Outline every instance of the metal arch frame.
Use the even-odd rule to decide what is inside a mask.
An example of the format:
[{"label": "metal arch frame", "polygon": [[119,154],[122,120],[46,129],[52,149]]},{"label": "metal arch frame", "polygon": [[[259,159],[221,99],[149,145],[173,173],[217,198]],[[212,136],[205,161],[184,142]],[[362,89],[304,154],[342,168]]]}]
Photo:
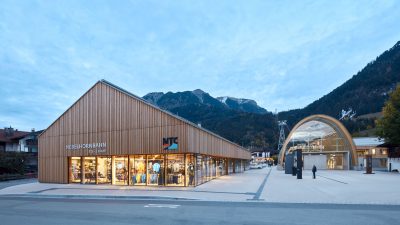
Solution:
[{"label": "metal arch frame", "polygon": [[279,164],[283,167],[283,162],[285,155],[287,146],[294,132],[302,125],[308,122],[313,121],[317,121],[325,123],[332,127],[338,134],[345,138],[345,143],[346,147],[348,147],[350,151],[352,160],[350,161],[352,162],[349,169],[351,169],[355,164],[356,166],[356,160],[357,154],[355,145],[352,137],[348,131],[341,122],[334,118],[326,115],[320,114],[315,114],[317,115],[312,115],[307,117],[303,119],[294,126],[287,137],[280,151],[279,156],[280,156],[279,160]]}]

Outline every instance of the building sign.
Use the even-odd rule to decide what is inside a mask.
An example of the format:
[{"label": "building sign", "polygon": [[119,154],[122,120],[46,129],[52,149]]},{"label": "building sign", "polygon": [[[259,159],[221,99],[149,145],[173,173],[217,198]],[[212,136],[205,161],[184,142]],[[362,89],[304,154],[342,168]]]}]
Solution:
[{"label": "building sign", "polygon": [[178,137],[166,137],[168,138],[163,138],[163,149],[166,150],[178,150]]},{"label": "building sign", "polygon": [[104,143],[96,143],[78,144],[72,144],[66,145],[66,150],[76,150],[87,149],[91,150],[96,149],[105,149],[107,145],[106,145],[105,141]]}]

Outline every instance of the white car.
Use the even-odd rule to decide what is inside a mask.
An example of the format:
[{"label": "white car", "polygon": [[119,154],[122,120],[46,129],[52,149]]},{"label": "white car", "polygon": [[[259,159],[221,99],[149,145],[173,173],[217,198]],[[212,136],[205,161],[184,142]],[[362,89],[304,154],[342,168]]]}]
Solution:
[{"label": "white car", "polygon": [[262,165],[261,164],[253,163],[251,164],[250,165],[250,169],[262,169]]}]

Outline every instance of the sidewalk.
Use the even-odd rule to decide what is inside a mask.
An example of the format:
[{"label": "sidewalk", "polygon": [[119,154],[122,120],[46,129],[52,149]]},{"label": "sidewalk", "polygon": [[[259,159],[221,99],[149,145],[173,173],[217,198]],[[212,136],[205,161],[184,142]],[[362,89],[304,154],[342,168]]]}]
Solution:
[{"label": "sidewalk", "polygon": [[274,169],[271,173],[266,186],[260,198],[268,202],[299,203],[325,203],[348,204],[379,204],[400,205],[400,192],[398,187],[400,186],[400,174],[396,173],[382,172],[375,172],[375,174],[365,174],[361,171],[317,171],[317,179],[313,180],[311,171],[303,171],[303,179],[299,180],[296,177]]},{"label": "sidewalk", "polygon": [[144,187],[105,185],[59,184],[29,183],[5,188],[0,190],[0,196],[15,195],[19,196],[42,197],[75,198],[111,198],[134,199],[169,199],[215,201],[225,201],[246,202],[251,201],[289,203],[317,203],[340,204],[373,204],[400,205],[400,193],[398,188],[400,184],[400,173],[379,172],[375,174],[367,175],[360,171],[317,171],[317,179],[313,180],[310,171],[303,171],[303,179],[299,180],[273,167],[256,170],[251,170],[244,173],[220,177],[197,187]]},{"label": "sidewalk", "polygon": [[246,201],[255,197],[265,177],[269,173],[270,168],[266,168],[259,170],[252,170],[239,174],[234,174],[227,176],[223,176],[196,187],[153,187],[145,186],[141,187],[135,186],[96,185],[70,184],[57,184],[33,183],[13,186],[0,190],[0,195],[21,195],[41,197],[86,197],[90,198],[97,197],[109,197],[114,196],[118,198],[139,198],[180,199],[212,201]]}]

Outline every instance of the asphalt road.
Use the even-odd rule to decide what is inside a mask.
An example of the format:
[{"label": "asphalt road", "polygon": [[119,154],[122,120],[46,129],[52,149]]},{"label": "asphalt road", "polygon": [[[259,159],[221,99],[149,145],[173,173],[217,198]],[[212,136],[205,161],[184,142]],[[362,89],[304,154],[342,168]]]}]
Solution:
[{"label": "asphalt road", "polygon": [[166,224],[182,224],[186,225],[197,224],[272,224],[276,225],[283,224],[322,224],[326,225],[333,224],[370,225],[389,224],[400,224],[400,206],[343,205],[315,204],[288,204],[253,202],[238,203],[218,202],[176,201],[138,200],[94,200],[29,198],[23,197],[0,197],[0,225],[22,225],[26,224],[33,225],[50,225],[113,224],[147,224],[151,225]]}]

